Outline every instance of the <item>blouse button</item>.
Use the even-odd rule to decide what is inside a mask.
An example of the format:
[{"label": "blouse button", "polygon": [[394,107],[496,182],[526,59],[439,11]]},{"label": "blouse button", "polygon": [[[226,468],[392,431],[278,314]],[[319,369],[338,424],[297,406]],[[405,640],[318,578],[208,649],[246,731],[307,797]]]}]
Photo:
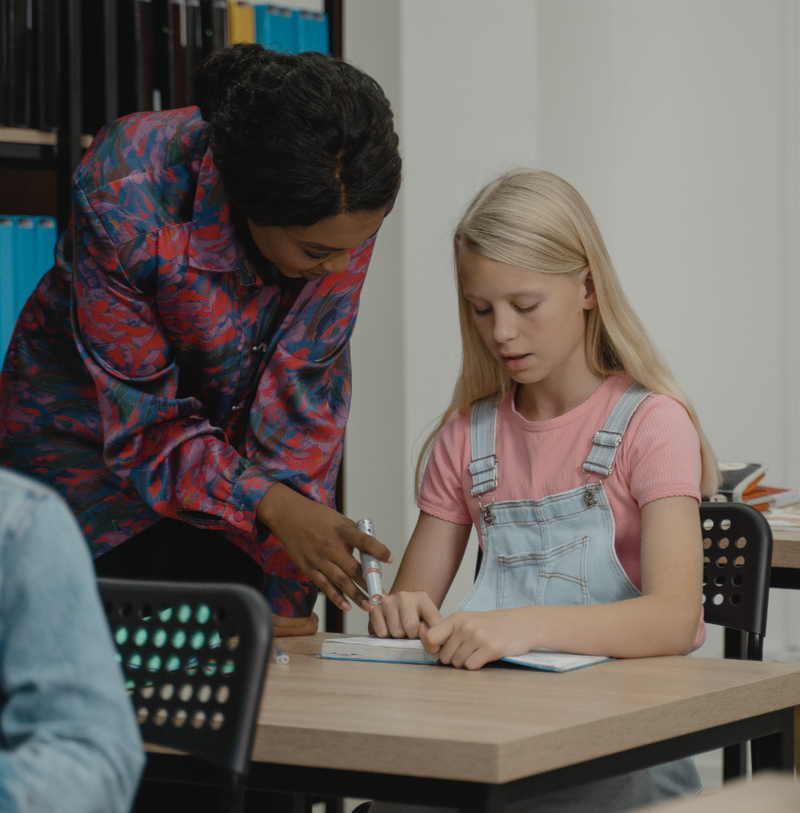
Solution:
[{"label": "blouse button", "polygon": [[239,522],[243,521],[244,517],[244,516],[243,512],[239,511],[235,511],[233,515],[233,518],[235,522]]}]

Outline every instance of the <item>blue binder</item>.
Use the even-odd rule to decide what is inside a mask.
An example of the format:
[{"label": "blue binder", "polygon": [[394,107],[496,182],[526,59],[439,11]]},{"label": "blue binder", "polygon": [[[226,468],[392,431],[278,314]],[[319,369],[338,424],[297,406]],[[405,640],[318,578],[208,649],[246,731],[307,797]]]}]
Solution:
[{"label": "blue binder", "polygon": [[305,51],[317,51],[330,54],[327,13],[308,10],[292,9],[270,4],[260,4],[255,6],[256,24],[256,41],[267,48],[285,53],[299,53]]},{"label": "blue binder", "polygon": [[295,13],[290,9],[269,4],[269,5],[255,5],[256,29],[256,41],[266,48],[284,53],[297,53],[297,23]]},{"label": "blue binder", "polygon": [[28,298],[42,277],[54,265],[54,253],[57,237],[57,224],[53,217],[0,216],[0,355],[5,356],[18,317]]},{"label": "blue binder", "polygon": [[330,51],[329,40],[328,18],[326,13],[307,10],[299,10],[295,12],[297,20],[298,39],[297,52],[310,51],[317,51],[329,55]]},{"label": "blue binder", "polygon": [[13,265],[13,246],[14,222],[11,217],[0,216],[0,359],[4,357],[9,345],[15,322],[16,316],[14,305],[13,284],[14,280]]},{"label": "blue binder", "polygon": [[52,268],[55,263],[55,249],[58,233],[55,217],[41,217],[34,218],[36,226],[37,262],[36,285],[43,275]]},{"label": "blue binder", "polygon": [[36,225],[33,217],[27,216],[14,216],[14,257],[13,261],[14,275],[14,286],[13,297],[15,321],[38,280],[37,273]]}]

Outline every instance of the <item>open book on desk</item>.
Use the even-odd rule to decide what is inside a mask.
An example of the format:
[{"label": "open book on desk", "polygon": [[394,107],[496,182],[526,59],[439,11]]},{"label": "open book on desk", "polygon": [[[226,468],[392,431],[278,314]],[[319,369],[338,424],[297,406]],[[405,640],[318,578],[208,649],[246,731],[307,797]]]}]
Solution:
[{"label": "open book on desk", "polygon": [[[382,638],[374,636],[324,639],[320,657],[332,659],[424,664],[438,664],[438,655],[427,653],[419,639],[404,639]],[[506,657],[501,660],[537,669],[558,672],[566,672],[612,659],[604,656],[572,654],[550,650],[536,649],[523,655]]]}]

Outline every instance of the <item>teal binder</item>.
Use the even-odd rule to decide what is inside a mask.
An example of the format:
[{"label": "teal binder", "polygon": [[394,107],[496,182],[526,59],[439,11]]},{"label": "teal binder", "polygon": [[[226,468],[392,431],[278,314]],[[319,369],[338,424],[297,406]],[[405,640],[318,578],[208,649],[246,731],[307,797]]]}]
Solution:
[{"label": "teal binder", "polygon": [[256,41],[266,48],[284,53],[298,53],[298,37],[297,26],[298,14],[290,9],[274,5],[255,5],[256,35]]},{"label": "teal binder", "polygon": [[55,263],[55,249],[58,233],[56,220],[52,217],[41,216],[34,218],[36,227],[36,261],[37,265],[36,276],[36,285],[43,275],[52,268]]},{"label": "teal binder", "polygon": [[13,284],[14,280],[13,248],[14,222],[12,218],[7,216],[0,216],[0,359],[4,358],[9,345],[15,322],[16,316],[14,306]]},{"label": "teal binder", "polygon": [[[42,277],[54,265],[54,251],[57,238],[57,227],[55,219],[51,217],[35,217],[19,215],[3,218],[4,225],[3,234],[8,238],[3,240],[2,264],[4,271],[2,281],[2,311],[3,337],[7,337],[3,346],[3,353],[7,348],[15,323],[27,300]],[[6,263],[10,266],[12,272],[5,274]]]},{"label": "teal binder", "polygon": [[13,241],[14,251],[13,267],[14,271],[14,286],[13,297],[15,321],[38,280],[35,273],[38,267],[36,245],[36,227],[34,218],[27,216],[14,216],[14,237]]},{"label": "teal binder", "polygon": [[317,51],[329,55],[330,50],[329,39],[328,17],[326,13],[307,10],[300,10],[295,12],[296,16],[298,37],[297,52],[310,51]]}]

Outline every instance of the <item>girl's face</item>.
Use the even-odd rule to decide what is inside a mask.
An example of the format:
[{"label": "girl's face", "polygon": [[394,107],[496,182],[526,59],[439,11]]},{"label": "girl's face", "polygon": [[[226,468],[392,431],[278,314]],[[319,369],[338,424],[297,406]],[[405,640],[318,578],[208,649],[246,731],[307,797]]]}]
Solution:
[{"label": "girl's face", "polygon": [[385,212],[381,209],[339,214],[322,220],[310,226],[260,226],[248,218],[248,224],[252,236],[261,254],[276,265],[286,277],[315,280],[327,274],[344,271],[349,264],[351,252],[376,233],[383,220]]},{"label": "girl's face", "polygon": [[505,367],[513,380],[524,387],[542,385],[566,386],[589,370],[585,350],[586,312],[596,306],[596,297],[589,267],[576,274],[558,275],[526,271],[485,257],[471,250],[461,250],[458,259],[458,270],[464,295],[471,307],[473,320],[487,348]]}]

